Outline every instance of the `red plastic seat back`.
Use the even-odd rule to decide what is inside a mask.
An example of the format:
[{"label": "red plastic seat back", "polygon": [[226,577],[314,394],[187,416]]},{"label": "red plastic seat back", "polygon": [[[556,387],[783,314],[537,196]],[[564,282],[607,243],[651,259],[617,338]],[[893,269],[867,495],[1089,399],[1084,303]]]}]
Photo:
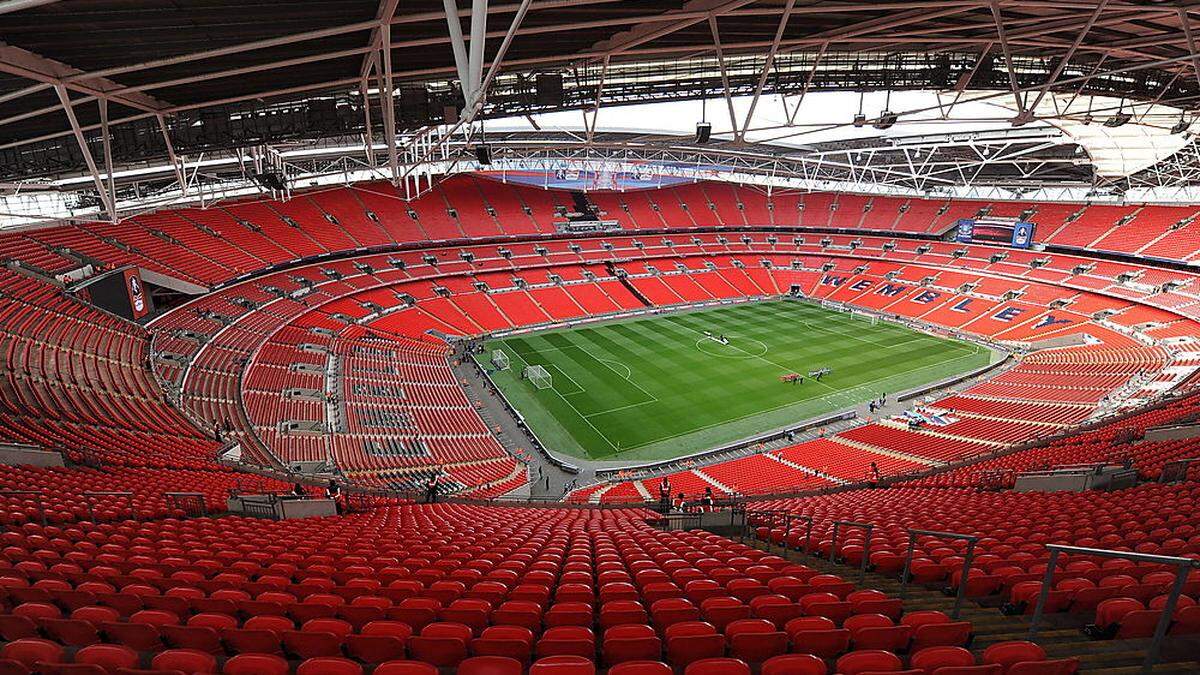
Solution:
[{"label": "red plastic seat back", "polygon": [[687,666],[685,670],[685,675],[750,675],[751,671],[748,664],[736,658],[709,658],[696,661]]},{"label": "red plastic seat back", "polygon": [[425,662],[408,660],[392,660],[384,663],[380,665],[373,671],[372,675],[438,675],[439,671],[435,666]]},{"label": "red plastic seat back", "polygon": [[287,675],[291,672],[288,662],[281,657],[275,655],[251,653],[252,654],[240,654],[229,659],[225,664],[222,670],[223,675]]},{"label": "red plastic seat back", "polygon": [[893,653],[880,650],[862,650],[848,653],[839,658],[836,663],[836,672],[842,675],[857,675],[861,673],[876,672],[897,672],[903,670],[903,664],[900,658]]},{"label": "red plastic seat back", "polygon": [[651,661],[642,660],[627,662],[615,665],[608,670],[608,675],[673,675],[672,669],[664,663],[656,661]]},{"label": "red plastic seat back", "polygon": [[40,661],[55,663],[53,662],[62,662],[64,650],[61,646],[51,641],[37,638],[22,638],[6,644],[0,651],[0,658],[15,660],[29,667]]},{"label": "red plastic seat back", "polygon": [[348,659],[336,657],[318,657],[308,659],[301,663],[296,671],[296,675],[362,675],[363,670],[360,665]]},{"label": "red plastic seat back", "polygon": [[217,659],[212,655],[201,651],[189,649],[174,649],[161,652],[154,657],[151,664],[153,668],[160,670],[172,670],[184,672],[188,675],[217,673]]},{"label": "red plastic seat back", "polygon": [[811,654],[786,654],[773,657],[762,664],[761,675],[826,675],[827,667],[824,660]]},{"label": "red plastic seat back", "polygon": [[118,668],[136,668],[139,663],[138,653],[131,649],[120,645],[102,644],[94,644],[81,649],[74,655],[74,662],[81,664],[91,664],[100,666],[108,672],[114,671]]},{"label": "red plastic seat back", "polygon": [[510,658],[499,656],[475,656],[465,659],[460,663],[456,672],[460,675],[522,675],[524,668],[520,661]]},{"label": "red plastic seat back", "polygon": [[982,663],[987,664],[998,664],[1008,668],[1013,664],[1021,662],[1045,661],[1045,652],[1039,645],[1026,641],[1006,641],[989,646],[982,655]]},{"label": "red plastic seat back", "polygon": [[913,653],[910,659],[911,668],[923,670],[927,673],[932,673],[939,668],[950,667],[963,667],[975,665],[975,656],[965,648],[954,646],[932,646]]},{"label": "red plastic seat back", "polygon": [[596,669],[593,661],[581,656],[562,655],[542,658],[532,664],[528,675],[595,675]]}]

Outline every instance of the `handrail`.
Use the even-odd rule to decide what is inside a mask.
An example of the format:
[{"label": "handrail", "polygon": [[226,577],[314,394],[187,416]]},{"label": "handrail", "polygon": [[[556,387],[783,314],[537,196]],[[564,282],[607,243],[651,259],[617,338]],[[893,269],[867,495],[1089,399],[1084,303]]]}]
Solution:
[{"label": "handrail", "polygon": [[1150,672],[1157,661],[1167,629],[1173,618],[1177,603],[1187,580],[1188,572],[1193,569],[1200,569],[1200,560],[1180,557],[1054,544],[1047,544],[1046,549],[1050,551],[1050,555],[1035,609],[1028,632],[1028,639],[1032,641],[1036,635],[1040,623],[1056,569],[1056,564],[1060,554],[1065,553],[1121,559],[1173,566],[1176,568],[1174,581],[1164,605],[1150,645],[1142,665],[1142,672]]},{"label": "handrail", "polygon": [[783,544],[785,552],[789,548],[788,543],[792,520],[797,520],[806,523],[806,528],[803,548],[799,549],[806,554],[811,554],[811,539],[814,521],[813,517],[797,514],[786,514],[785,518]]},{"label": "handrail", "polygon": [[206,517],[208,513],[204,494],[200,492],[177,492],[163,492],[164,496],[169,504],[184,511],[188,503],[198,507],[199,514]]},{"label": "handrail", "polygon": [[1187,475],[1193,463],[1200,463],[1200,458],[1185,458],[1165,462],[1160,474],[1159,483],[1165,483],[1182,482],[1187,480]]},{"label": "handrail", "polygon": [[967,548],[963,563],[962,574],[959,580],[954,607],[952,611],[952,618],[958,619],[965,596],[965,591],[969,574],[974,556],[974,549],[980,537],[973,535],[942,531],[908,528],[908,534],[909,540],[901,579],[900,598],[904,597],[910,577],[911,565],[915,550],[916,541],[919,536],[928,536],[940,539],[955,539],[967,541]]},{"label": "handrail", "polygon": [[852,528],[857,528],[865,530],[866,534],[860,569],[860,584],[865,580],[871,543],[871,536],[873,531],[876,526],[873,524],[853,521],[837,520],[833,522],[830,554],[829,561],[834,563],[837,551],[837,543],[839,528],[843,527]]},{"label": "handrail", "polygon": [[768,536],[766,540],[767,551],[770,553],[772,544],[769,534],[769,530],[773,527],[776,515],[785,513],[778,510],[754,510],[746,509],[744,512],[743,525],[741,532],[740,540],[744,542],[747,531],[753,533],[752,526],[752,520],[756,518],[767,518]]}]

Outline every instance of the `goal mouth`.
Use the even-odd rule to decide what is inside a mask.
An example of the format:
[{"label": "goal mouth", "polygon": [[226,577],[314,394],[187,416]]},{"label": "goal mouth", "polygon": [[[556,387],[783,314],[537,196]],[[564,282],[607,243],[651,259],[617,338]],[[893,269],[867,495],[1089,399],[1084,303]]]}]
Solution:
[{"label": "goal mouth", "polygon": [[523,377],[538,389],[549,389],[553,387],[553,379],[549,372],[541,365],[529,365],[523,371]]},{"label": "goal mouth", "polygon": [[501,348],[493,351],[491,358],[491,361],[494,367],[498,370],[508,370],[511,364],[510,359],[506,353]]}]

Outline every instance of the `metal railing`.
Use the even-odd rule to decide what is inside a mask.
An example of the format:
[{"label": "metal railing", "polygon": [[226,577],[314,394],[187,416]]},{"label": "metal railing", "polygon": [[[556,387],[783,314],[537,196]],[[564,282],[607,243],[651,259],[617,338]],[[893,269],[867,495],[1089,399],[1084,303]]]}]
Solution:
[{"label": "metal railing", "polygon": [[833,524],[831,536],[831,543],[829,560],[834,563],[836,559],[838,537],[839,531],[843,528],[854,528],[863,529],[866,535],[864,541],[861,564],[860,565],[860,584],[865,580],[870,552],[871,538],[875,525],[871,524],[853,521],[835,520]]},{"label": "metal railing", "polygon": [[792,529],[792,522],[797,521],[805,524],[805,534],[803,547],[798,549],[807,555],[812,553],[812,545],[811,540],[814,521],[812,517],[796,514],[786,514],[784,520],[784,528],[783,547],[785,551],[790,549],[788,543]]},{"label": "metal railing", "polygon": [[268,494],[268,500],[242,500],[241,504],[242,511],[246,516],[276,520],[280,519],[277,512],[276,507],[279,498],[273,494]]},{"label": "metal railing", "polygon": [[1170,461],[1165,463],[1160,474],[1159,482],[1163,483],[1186,482],[1189,471],[1194,464],[1200,465],[1200,458],[1186,458]]},{"label": "metal railing", "polygon": [[1050,551],[1050,555],[1035,609],[1029,628],[1027,638],[1032,641],[1036,635],[1043,616],[1046,602],[1051,588],[1059,557],[1063,553],[1102,557],[1165,565],[1175,567],[1175,577],[1164,605],[1150,645],[1146,651],[1146,656],[1142,665],[1142,672],[1150,672],[1158,659],[1163,639],[1172,620],[1178,601],[1191,570],[1200,568],[1200,561],[1188,558],[1053,544],[1049,544],[1045,547]]},{"label": "metal railing", "polygon": [[679,531],[700,528],[702,515],[699,513],[670,513],[659,516],[653,520],[655,526],[666,531]]},{"label": "metal railing", "polygon": [[204,494],[199,492],[165,492],[164,496],[169,506],[180,510],[189,515],[193,515],[198,514],[203,517],[208,515]]},{"label": "metal railing", "polygon": [[769,533],[773,527],[777,518],[785,514],[785,512],[774,510],[754,510],[746,509],[744,513],[743,526],[741,530],[740,540],[744,542],[748,533],[752,539],[755,535],[755,528],[760,525],[756,522],[761,520],[768,530],[768,535],[766,539],[767,552],[771,552],[772,542]]},{"label": "metal railing", "polygon": [[952,613],[952,618],[959,619],[965,595],[969,574],[974,557],[974,550],[979,538],[973,535],[939,531],[914,529],[910,528],[908,532],[908,543],[904,566],[900,582],[900,597],[904,599],[911,574],[911,566],[918,536],[927,536],[943,539],[963,540],[967,542],[967,549],[965,553],[962,570],[962,574],[959,580],[954,607]]},{"label": "metal railing", "polygon": [[40,521],[43,526],[47,525],[47,517],[41,491],[32,490],[0,490],[0,497],[33,497],[35,503],[39,513]]}]

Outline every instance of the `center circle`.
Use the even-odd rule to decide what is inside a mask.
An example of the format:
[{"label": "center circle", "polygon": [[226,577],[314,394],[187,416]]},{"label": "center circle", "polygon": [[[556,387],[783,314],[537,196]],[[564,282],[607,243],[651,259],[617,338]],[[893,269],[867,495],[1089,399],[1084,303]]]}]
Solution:
[{"label": "center circle", "polygon": [[768,348],[762,341],[751,338],[743,338],[733,335],[728,335],[730,345],[723,345],[716,341],[709,338],[702,338],[697,341],[696,346],[698,350],[705,354],[720,358],[743,359],[757,358],[767,354]]}]

